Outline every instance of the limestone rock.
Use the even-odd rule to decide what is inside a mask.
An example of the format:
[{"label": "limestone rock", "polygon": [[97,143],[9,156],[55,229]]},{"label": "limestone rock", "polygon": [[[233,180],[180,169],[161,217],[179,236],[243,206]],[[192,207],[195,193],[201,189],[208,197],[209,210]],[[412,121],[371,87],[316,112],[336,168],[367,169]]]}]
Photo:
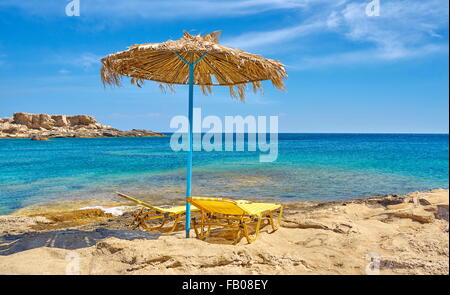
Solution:
[{"label": "limestone rock", "polygon": [[423,223],[430,223],[434,222],[435,218],[434,214],[429,212],[424,211],[426,210],[416,209],[417,208],[408,210],[403,210],[396,212],[392,214],[396,217],[403,218],[407,218]]},{"label": "limestone rock", "polygon": [[54,125],[54,121],[50,115],[44,114],[37,114],[19,113],[15,113],[13,117],[13,123],[20,125],[23,125],[29,128],[36,129],[42,128],[46,129],[50,129]]},{"label": "limestone rock", "polygon": [[67,115],[32,114],[19,112],[14,114],[12,118],[0,118],[0,138],[34,138],[34,140],[41,140],[45,138],[60,138],[81,137],[85,138],[100,137],[136,137],[165,136],[162,134],[147,130],[141,130],[135,129],[127,131],[122,131],[107,125],[103,125],[96,121],[94,117],[86,115],[75,115],[71,116]]},{"label": "limestone rock", "polygon": [[23,113],[14,113],[13,118],[13,123],[21,125],[26,125],[24,126],[30,127],[32,124],[32,116],[31,114]]},{"label": "limestone rock", "polygon": [[27,127],[25,126],[15,124],[7,123],[2,123],[4,124],[0,124],[0,132],[4,133],[11,134],[23,133],[27,131]]},{"label": "limestone rock", "polygon": [[56,115],[52,116],[52,118],[55,122],[54,126],[59,127],[65,127],[69,125],[69,123],[66,115]]},{"label": "limestone rock", "polygon": [[70,123],[71,126],[80,125],[88,126],[86,125],[88,125],[97,123],[93,117],[92,116],[82,115],[77,115],[75,116],[68,116],[67,118]]},{"label": "limestone rock", "polygon": [[31,140],[36,141],[47,141],[49,140],[48,137],[40,135],[33,135],[31,138]]}]

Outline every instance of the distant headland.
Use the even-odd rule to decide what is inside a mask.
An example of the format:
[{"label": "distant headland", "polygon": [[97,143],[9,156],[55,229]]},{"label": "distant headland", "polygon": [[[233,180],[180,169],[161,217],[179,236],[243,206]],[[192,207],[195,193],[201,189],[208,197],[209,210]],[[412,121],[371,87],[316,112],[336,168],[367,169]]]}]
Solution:
[{"label": "distant headland", "polygon": [[0,118],[0,138],[31,138],[37,140],[44,140],[48,138],[85,138],[108,137],[142,137],[165,136],[162,134],[148,130],[136,129],[125,131],[120,130],[107,125],[103,125],[96,121],[94,117],[86,115],[56,115],[20,113],[14,113],[12,118]]}]

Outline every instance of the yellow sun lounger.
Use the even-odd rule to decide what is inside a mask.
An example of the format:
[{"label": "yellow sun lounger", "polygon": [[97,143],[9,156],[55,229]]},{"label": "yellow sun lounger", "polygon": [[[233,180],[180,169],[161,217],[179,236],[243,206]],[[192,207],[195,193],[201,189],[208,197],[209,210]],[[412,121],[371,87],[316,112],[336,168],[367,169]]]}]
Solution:
[{"label": "yellow sun lounger", "polygon": [[[211,227],[218,226],[235,229],[235,244],[240,240],[243,233],[249,244],[255,241],[259,233],[262,220],[267,221],[275,232],[278,228],[281,220],[282,212],[282,207],[280,204],[253,202],[242,200],[234,200],[223,198],[193,197],[186,199],[194,206],[201,210],[201,216],[192,218],[195,232],[198,238],[203,239],[207,238],[211,232]],[[249,224],[256,222],[255,234],[249,234]],[[278,213],[277,226],[274,221],[274,214]]]},{"label": "yellow sun lounger", "polygon": [[[118,196],[119,196],[143,206],[138,212],[133,214],[134,219],[130,225],[133,229],[140,227],[147,231],[152,231],[157,229],[161,229],[169,220],[173,220],[173,224],[168,231],[164,233],[172,233],[176,228],[182,216],[184,216],[186,212],[186,206],[174,206],[169,208],[165,208],[154,206],[119,192],[116,192]],[[149,227],[146,223],[146,221],[157,220],[161,218],[161,224],[153,227]],[[191,212],[200,211],[195,206],[191,206]]]}]

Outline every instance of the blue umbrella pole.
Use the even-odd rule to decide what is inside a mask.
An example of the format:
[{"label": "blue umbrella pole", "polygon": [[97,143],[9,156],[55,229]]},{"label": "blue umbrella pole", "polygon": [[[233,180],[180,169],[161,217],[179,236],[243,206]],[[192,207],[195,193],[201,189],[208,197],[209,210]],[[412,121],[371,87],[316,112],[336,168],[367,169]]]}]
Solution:
[{"label": "blue umbrella pole", "polygon": [[[192,167],[193,140],[193,96],[194,76],[194,72],[195,66],[206,54],[202,55],[197,61],[193,62],[189,62],[184,59],[181,55],[177,53],[177,55],[183,62],[189,66],[189,108],[188,112],[189,126],[189,146],[187,163],[186,192],[186,198],[191,197],[191,189]],[[191,216],[190,203],[186,201],[186,219],[185,224],[186,238],[189,238],[190,234],[190,226]]]},{"label": "blue umbrella pole", "polygon": [[[187,171],[186,180],[187,178],[186,187],[186,198],[191,197],[191,183],[192,171],[193,137],[193,98],[194,70],[195,64],[189,63],[189,109],[188,113],[189,125],[189,146],[187,164]],[[190,224],[191,218],[190,203],[186,201],[186,220],[185,222],[186,238],[189,238],[190,232]]]}]

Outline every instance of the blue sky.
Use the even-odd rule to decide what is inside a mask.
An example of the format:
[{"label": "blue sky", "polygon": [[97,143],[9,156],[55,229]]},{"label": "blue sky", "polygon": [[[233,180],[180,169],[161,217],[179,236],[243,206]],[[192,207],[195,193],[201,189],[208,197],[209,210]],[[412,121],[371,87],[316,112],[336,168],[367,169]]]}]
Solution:
[{"label": "blue sky", "polygon": [[235,1],[177,0],[172,1],[116,0],[80,0],[81,9],[79,18],[65,16],[66,0],[0,0],[0,117],[6,117],[15,112],[62,114],[91,114],[101,122],[121,129],[142,128],[170,132],[169,123],[173,116],[187,114],[187,87],[178,86],[175,93],[162,93],[156,83],[149,82],[139,89],[125,81],[123,88],[104,88],[100,81],[99,73],[101,57],[139,43],[156,42],[180,38],[184,29],[194,33],[205,33],[222,30],[221,43],[282,61],[288,70],[287,89],[284,93],[274,89],[270,83],[263,83],[265,93],[256,95],[249,93],[245,103],[230,99],[227,89],[215,87],[212,95],[204,96],[196,89],[195,106],[202,108],[203,115],[279,115],[279,132],[393,132],[448,133],[449,62],[448,57],[448,0],[411,0],[407,1],[381,0],[380,16],[368,17],[364,11],[370,1],[308,0],[255,0]]}]

